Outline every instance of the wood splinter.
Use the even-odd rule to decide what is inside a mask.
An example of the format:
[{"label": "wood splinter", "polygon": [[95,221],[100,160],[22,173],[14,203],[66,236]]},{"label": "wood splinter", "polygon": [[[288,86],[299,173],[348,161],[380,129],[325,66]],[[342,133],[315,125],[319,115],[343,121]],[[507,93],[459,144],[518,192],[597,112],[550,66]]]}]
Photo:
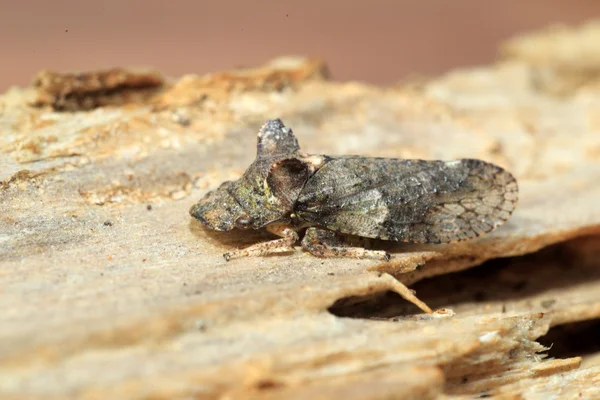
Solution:
[{"label": "wood splinter", "polygon": [[383,273],[379,276],[383,281],[389,285],[389,288],[406,300],[410,302],[418,307],[423,311],[429,314],[433,314],[433,312],[429,306],[428,306],[415,295],[414,292],[407,287],[401,282],[391,275],[387,273]]}]

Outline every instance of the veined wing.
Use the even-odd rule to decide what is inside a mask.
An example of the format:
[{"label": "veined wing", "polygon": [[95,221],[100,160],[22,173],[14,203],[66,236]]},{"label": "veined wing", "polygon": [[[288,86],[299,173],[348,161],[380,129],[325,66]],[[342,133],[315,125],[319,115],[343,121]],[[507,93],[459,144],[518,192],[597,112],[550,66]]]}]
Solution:
[{"label": "veined wing", "polygon": [[468,159],[449,161],[433,161],[358,157],[358,156],[334,158],[318,170],[306,183],[299,196],[294,209],[295,214],[302,220],[342,233],[386,240],[422,243],[444,243],[477,237],[498,227],[509,218],[516,205],[518,194],[517,182],[511,174],[498,166],[478,160]]}]

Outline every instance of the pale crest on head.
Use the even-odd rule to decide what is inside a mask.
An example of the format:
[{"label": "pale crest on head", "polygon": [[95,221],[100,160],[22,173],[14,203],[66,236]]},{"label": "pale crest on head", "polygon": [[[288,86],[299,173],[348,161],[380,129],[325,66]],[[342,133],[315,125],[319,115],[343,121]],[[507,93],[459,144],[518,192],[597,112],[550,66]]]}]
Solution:
[{"label": "pale crest on head", "polygon": [[269,155],[294,153],[299,151],[299,147],[298,142],[291,129],[285,127],[280,119],[274,119],[266,122],[261,128],[258,134],[257,141],[257,157]]}]

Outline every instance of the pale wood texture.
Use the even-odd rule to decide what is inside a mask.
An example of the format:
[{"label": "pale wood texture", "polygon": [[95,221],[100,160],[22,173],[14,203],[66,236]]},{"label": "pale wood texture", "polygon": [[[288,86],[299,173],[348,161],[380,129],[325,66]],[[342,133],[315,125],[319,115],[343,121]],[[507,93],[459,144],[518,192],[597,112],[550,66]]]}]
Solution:
[{"label": "pale wood texture", "polygon": [[[11,89],[0,97],[0,360],[0,398],[162,399],[171,398],[457,398],[484,393],[496,398],[545,398],[555,392],[565,397],[600,398],[600,361],[594,354],[570,354],[558,359],[544,357],[545,346],[537,342],[551,327],[600,318],[600,58],[600,24],[575,29],[553,30],[509,41],[503,48],[503,59],[495,65],[453,72],[435,79],[382,89],[358,83],[328,81],[326,68],[317,60],[280,59],[256,69],[161,80],[154,72],[144,76],[119,72],[119,80],[71,90],[76,79],[61,77],[69,86],[47,88],[41,78],[37,87]],[[378,245],[394,254],[390,263],[365,260],[317,259],[304,252],[224,262],[223,251],[265,239],[266,234],[219,234],[208,232],[188,216],[189,206],[223,180],[238,177],[255,156],[255,133],[264,120],[277,117],[293,128],[304,150],[313,153],[444,159],[467,157],[489,160],[510,169],[520,182],[520,202],[512,219],[500,229],[480,239],[455,245]],[[426,316],[393,294],[394,283],[384,271],[416,289],[419,297],[440,312]],[[151,88],[126,83],[151,80]],[[505,259],[466,269],[498,257]]]}]

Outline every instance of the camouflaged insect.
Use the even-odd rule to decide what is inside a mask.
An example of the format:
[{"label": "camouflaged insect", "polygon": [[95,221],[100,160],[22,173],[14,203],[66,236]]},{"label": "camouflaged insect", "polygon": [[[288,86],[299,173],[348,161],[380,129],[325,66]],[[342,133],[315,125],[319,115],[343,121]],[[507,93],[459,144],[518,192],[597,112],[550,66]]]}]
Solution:
[{"label": "camouflaged insect", "polygon": [[337,257],[342,256],[390,260],[387,253],[356,246],[361,238],[420,243],[446,243],[474,238],[491,231],[508,220],[515,207],[518,196],[517,182],[510,173],[495,165],[475,159],[463,159],[451,161],[434,161],[344,156],[309,155],[300,151],[296,136],[277,119],[268,121],[258,132],[257,158],[238,181],[226,181],[217,189],[210,192],[189,210],[191,215],[213,230],[228,231],[234,229],[266,229],[282,238],[223,254],[226,260],[234,257],[264,255],[269,253],[293,250],[293,246],[299,239],[298,231],[308,227],[301,243],[302,247],[314,255],[322,257]]}]

